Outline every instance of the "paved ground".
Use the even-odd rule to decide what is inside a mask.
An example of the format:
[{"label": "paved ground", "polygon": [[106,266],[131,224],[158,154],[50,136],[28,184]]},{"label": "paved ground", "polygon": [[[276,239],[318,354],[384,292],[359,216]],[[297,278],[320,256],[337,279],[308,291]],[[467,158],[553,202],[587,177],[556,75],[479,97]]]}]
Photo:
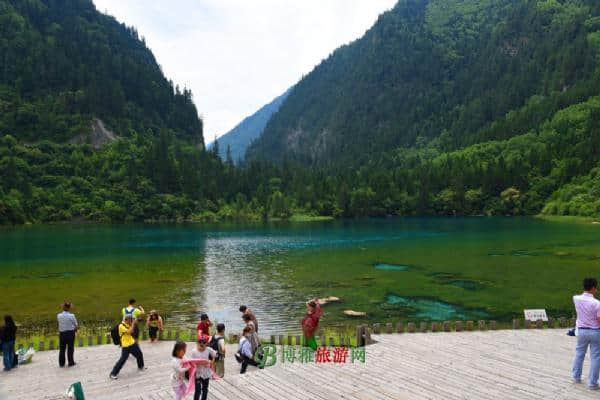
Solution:
[{"label": "paved ground", "polygon": [[[230,347],[225,379],[211,382],[209,399],[246,400],[312,399],[323,400],[344,398],[353,400],[394,399],[418,400],[423,399],[567,399],[571,400],[600,398],[600,392],[589,392],[584,385],[571,384],[569,374],[575,339],[565,335],[564,329],[452,333],[400,334],[373,336],[379,342],[368,347],[365,364],[323,364],[277,363],[274,367],[240,376]],[[134,361],[128,362],[117,381],[108,380],[108,372],[118,357],[118,347],[107,345],[82,349],[76,352],[77,367],[70,369],[59,369],[56,365],[57,352],[51,351],[36,354],[33,364],[20,367],[11,373],[0,373],[0,399],[58,399],[70,383],[81,379],[87,399],[171,399],[169,360],[172,343],[163,342],[156,345],[144,344],[143,348],[149,369],[142,373],[137,372]]]}]

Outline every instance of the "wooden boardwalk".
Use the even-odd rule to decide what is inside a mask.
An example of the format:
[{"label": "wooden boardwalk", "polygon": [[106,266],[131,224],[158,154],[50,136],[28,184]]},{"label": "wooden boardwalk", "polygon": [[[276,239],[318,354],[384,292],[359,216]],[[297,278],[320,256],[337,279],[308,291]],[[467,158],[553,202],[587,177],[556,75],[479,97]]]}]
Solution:
[{"label": "wooden boardwalk", "polygon": [[[225,379],[211,382],[209,400],[347,399],[353,400],[430,399],[597,399],[600,393],[587,390],[585,384],[573,384],[570,380],[570,371],[575,339],[565,335],[565,329],[547,330],[514,330],[479,332],[397,334],[373,336],[379,342],[367,347],[366,364],[322,364],[278,363],[273,367],[261,371],[255,370],[243,375],[237,373],[239,367],[232,356],[234,347],[230,346]],[[36,354],[33,363],[8,373],[0,373],[0,399],[61,399],[67,385],[79,379],[82,383],[88,400],[112,399],[173,399],[169,383],[171,341],[153,345],[143,343],[143,349],[149,370],[138,373],[133,360],[127,363],[117,381],[108,380],[109,370],[118,357],[118,347],[107,345],[76,350],[77,367],[60,369],[56,366],[57,351],[47,351]],[[588,364],[587,360],[583,371],[585,379]]]}]

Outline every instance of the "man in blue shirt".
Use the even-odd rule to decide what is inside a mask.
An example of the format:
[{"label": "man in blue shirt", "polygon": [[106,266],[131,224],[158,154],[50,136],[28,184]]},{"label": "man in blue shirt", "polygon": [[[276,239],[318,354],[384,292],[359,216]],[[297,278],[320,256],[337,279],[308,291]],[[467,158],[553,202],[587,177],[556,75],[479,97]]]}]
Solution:
[{"label": "man in blue shirt", "polygon": [[59,366],[64,368],[65,362],[65,352],[66,350],[68,361],[68,366],[71,367],[75,365],[74,356],[74,348],[75,334],[78,328],[78,324],[75,315],[70,312],[72,305],[69,301],[63,304],[63,311],[57,315],[59,334]]}]

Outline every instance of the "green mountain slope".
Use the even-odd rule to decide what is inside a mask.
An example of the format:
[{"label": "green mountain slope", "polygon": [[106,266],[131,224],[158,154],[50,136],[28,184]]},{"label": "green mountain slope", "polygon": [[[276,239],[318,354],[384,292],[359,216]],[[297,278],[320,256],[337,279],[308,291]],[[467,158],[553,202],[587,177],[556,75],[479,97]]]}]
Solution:
[{"label": "green mountain slope", "polygon": [[0,132],[10,133],[21,141],[33,142],[45,139],[63,142],[81,134],[88,134],[93,117],[101,119],[120,136],[128,136],[134,131],[169,129],[180,137],[192,140],[203,145],[202,126],[189,90],[181,90],[165,78],[152,53],[138,36],[136,31],[97,11],[91,0],[0,0]]},{"label": "green mountain slope", "polygon": [[580,102],[599,92],[600,85],[596,75],[600,21],[600,3],[592,0],[524,0],[400,0],[392,10],[380,16],[376,23],[361,39],[340,48],[300,81],[267,126],[262,136],[248,151],[252,157],[278,160],[284,157],[307,164],[326,165],[358,165],[372,159],[393,148],[421,146],[427,143],[446,151],[489,140],[506,139],[534,128],[561,108]]},{"label": "green mountain slope", "polygon": [[[237,163],[245,158],[246,150],[250,144],[260,136],[268,122],[274,113],[276,113],[283,102],[287,97],[292,88],[290,88],[284,93],[276,98],[271,102],[262,107],[254,114],[246,118],[230,131],[218,139],[219,154],[223,159],[227,159],[227,149],[229,148],[233,161]],[[207,147],[211,148],[214,144],[214,142]]]}]

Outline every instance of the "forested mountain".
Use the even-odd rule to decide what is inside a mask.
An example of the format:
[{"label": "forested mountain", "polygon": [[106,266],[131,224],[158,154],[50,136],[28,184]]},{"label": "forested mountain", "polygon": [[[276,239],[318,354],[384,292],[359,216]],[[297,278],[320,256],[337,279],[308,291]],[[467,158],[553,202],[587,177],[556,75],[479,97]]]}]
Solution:
[{"label": "forested mountain", "polygon": [[[273,101],[259,109],[256,113],[246,118],[230,131],[219,138],[218,141],[219,154],[224,161],[228,156],[228,148],[232,160],[236,163],[245,158],[246,150],[251,143],[261,135],[266,125],[274,113],[277,112],[281,104],[287,97],[292,88],[290,88],[284,93],[273,100]],[[211,148],[216,142],[212,142],[208,147]]]},{"label": "forested mountain", "polygon": [[189,90],[179,88],[165,78],[152,53],[140,39],[136,30],[118,22],[114,18],[98,12],[91,0],[0,0],[0,132],[11,134],[21,141],[34,142],[44,139],[62,142],[88,132],[93,118],[101,118],[117,135],[128,136],[134,132],[167,129],[181,138],[192,140],[203,146],[202,126]]},{"label": "forested mountain", "polygon": [[561,108],[583,101],[599,92],[600,84],[597,73],[598,43],[600,36],[600,2],[591,0],[400,0],[392,10],[383,14],[361,39],[340,48],[303,78],[270,121],[261,137],[248,153],[254,157],[296,160],[306,165],[358,165],[378,158],[387,150],[399,147],[422,147],[426,145],[447,151],[490,140],[504,140],[537,127]]},{"label": "forested mountain", "polygon": [[[203,148],[202,127],[189,91],[174,89],[135,30],[97,12],[90,0],[0,0],[0,224],[13,224],[87,220],[107,222],[152,221],[197,221],[286,219],[296,214],[342,217],[405,215],[515,215],[548,214],[600,216],[600,2],[593,0],[402,0],[359,40],[340,49],[297,84],[267,124],[242,168]],[[93,146],[79,139],[94,126],[93,132],[112,131],[103,145]]]}]

